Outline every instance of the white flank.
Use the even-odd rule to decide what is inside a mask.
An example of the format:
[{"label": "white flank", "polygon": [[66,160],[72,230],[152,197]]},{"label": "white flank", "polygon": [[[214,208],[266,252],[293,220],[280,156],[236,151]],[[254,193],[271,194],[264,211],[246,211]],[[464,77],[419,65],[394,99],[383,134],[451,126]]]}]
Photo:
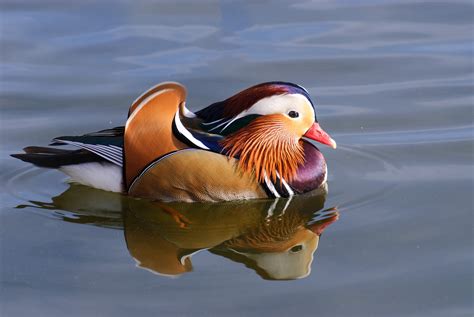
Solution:
[{"label": "white flank", "polygon": [[122,168],[114,164],[105,162],[88,162],[90,163],[85,163],[73,165],[68,165],[60,167],[59,170],[71,177],[71,181],[106,191],[119,192],[123,192],[124,188],[123,183]]}]

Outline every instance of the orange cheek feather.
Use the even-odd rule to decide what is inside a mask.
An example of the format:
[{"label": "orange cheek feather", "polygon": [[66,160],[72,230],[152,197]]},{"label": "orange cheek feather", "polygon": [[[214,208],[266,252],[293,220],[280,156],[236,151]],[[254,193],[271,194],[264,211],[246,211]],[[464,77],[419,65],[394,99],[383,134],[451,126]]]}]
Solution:
[{"label": "orange cheek feather", "polygon": [[253,173],[259,182],[263,182],[265,175],[275,182],[277,178],[277,173],[286,180],[292,180],[296,174],[298,166],[304,163],[304,153],[299,140],[301,136],[298,124],[285,116],[280,114],[273,114],[260,117],[251,122],[248,126],[226,137],[222,142],[230,157],[239,157],[239,167],[245,172]]}]

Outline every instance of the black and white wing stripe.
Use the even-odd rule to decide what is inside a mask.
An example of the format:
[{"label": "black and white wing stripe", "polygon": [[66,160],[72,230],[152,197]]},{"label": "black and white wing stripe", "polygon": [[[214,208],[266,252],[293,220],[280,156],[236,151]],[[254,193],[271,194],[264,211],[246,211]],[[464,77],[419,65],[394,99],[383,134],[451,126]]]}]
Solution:
[{"label": "black and white wing stripe", "polygon": [[295,195],[295,194],[293,190],[289,184],[287,183],[285,179],[281,178],[278,172],[277,173],[277,178],[276,182],[272,182],[265,173],[264,176],[264,181],[262,184],[263,187],[267,193],[268,196],[272,198],[278,198],[282,197],[287,198],[292,196]]},{"label": "black and white wing stripe", "polygon": [[54,141],[62,144],[66,144],[78,147],[89,151],[121,167],[123,166],[123,150],[121,147],[114,145],[94,144],[90,144],[67,140],[58,139],[54,139]]}]

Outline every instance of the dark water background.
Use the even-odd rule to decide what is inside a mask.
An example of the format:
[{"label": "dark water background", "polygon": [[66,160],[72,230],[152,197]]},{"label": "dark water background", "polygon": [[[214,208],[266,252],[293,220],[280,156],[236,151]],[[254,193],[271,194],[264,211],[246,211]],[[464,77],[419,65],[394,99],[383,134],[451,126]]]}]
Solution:
[{"label": "dark water background", "polygon": [[[1,132],[0,316],[225,316],[472,316],[473,277],[473,40],[473,5],[471,1],[227,1],[1,1]],[[54,136],[79,134],[123,124],[130,102],[151,85],[169,80],[180,81],[188,87],[188,104],[193,110],[225,98],[250,85],[269,80],[291,81],[304,85],[315,99],[321,125],[338,141],[337,151],[322,148],[329,165],[329,192],[323,206],[314,203],[314,212],[337,206],[341,218],[325,230],[315,254],[310,276],[296,280],[274,281],[266,279],[251,265],[230,259],[217,251],[202,251],[192,256],[193,271],[173,279],[136,266],[126,231],[131,212],[120,196],[73,186],[77,196],[52,199],[69,188],[62,173],[32,168],[7,156],[28,145],[45,145]],[[236,209],[259,215],[259,207],[251,203],[230,208],[231,213],[208,212],[211,223],[242,221]],[[169,214],[156,222],[171,220]]]}]

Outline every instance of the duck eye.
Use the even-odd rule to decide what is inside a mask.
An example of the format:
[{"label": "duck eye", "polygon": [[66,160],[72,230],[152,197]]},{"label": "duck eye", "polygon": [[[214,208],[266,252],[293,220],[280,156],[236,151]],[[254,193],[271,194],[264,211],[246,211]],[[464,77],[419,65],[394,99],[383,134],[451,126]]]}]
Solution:
[{"label": "duck eye", "polygon": [[299,113],[295,111],[291,110],[293,111],[290,111],[288,112],[288,116],[292,118],[296,118],[299,117]]},{"label": "duck eye", "polygon": [[289,250],[291,251],[289,252],[296,253],[302,250],[303,248],[303,246],[301,245],[297,245],[293,247]]}]

